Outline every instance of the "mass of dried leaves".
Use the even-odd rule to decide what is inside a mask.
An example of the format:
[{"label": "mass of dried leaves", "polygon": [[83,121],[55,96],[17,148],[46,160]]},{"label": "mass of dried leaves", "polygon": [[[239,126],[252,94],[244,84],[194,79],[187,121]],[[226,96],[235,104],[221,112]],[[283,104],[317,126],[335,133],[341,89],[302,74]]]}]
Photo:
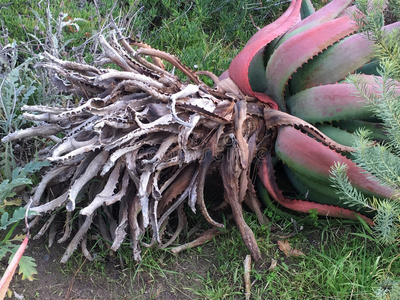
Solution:
[{"label": "mass of dried leaves", "polygon": [[[52,163],[31,197],[31,210],[39,214],[30,225],[40,224],[39,219],[47,220],[34,238],[40,237],[49,230],[52,241],[61,230],[63,235],[57,242],[64,242],[72,238],[61,261],[65,263],[80,243],[85,256],[91,260],[91,255],[87,249],[87,232],[92,227],[96,227],[103,238],[111,243],[111,250],[117,250],[129,232],[134,258],[140,260],[141,246],[166,248],[173,243],[187,224],[184,206],[188,206],[193,212],[199,211],[213,227],[223,227],[222,218],[215,220],[209,214],[204,193],[205,178],[212,170],[218,171],[223,180],[225,193],[219,204],[222,209],[229,206],[246,244],[255,259],[261,258],[254,235],[243,219],[242,206],[243,201],[256,213],[261,223],[265,221],[251,181],[251,167],[259,149],[264,149],[270,143],[271,133],[267,133],[264,123],[263,111],[265,105],[254,99],[245,97],[230,79],[219,80],[217,76],[207,72],[192,72],[171,55],[154,49],[145,44],[119,36],[118,31],[112,31],[107,40],[101,35],[99,42],[103,50],[102,54],[96,57],[93,65],[61,60],[45,52],[40,66],[48,70],[53,83],[64,92],[76,95],[81,102],[75,106],[24,106],[24,118],[36,122],[36,126],[15,132],[4,138],[3,142],[35,136],[47,137],[56,142],[39,153]],[[198,78],[200,74],[211,78],[216,83],[213,89]],[[187,77],[186,82],[167,70],[164,64]],[[57,227],[54,219],[60,220],[61,216],[66,221],[63,227]],[[143,243],[142,238],[146,233],[152,237],[150,243]]]},{"label": "mass of dried leaves", "polygon": [[[175,253],[209,240],[218,233],[217,228],[224,228],[222,211],[232,216],[254,260],[262,258],[254,234],[243,218],[243,204],[255,213],[260,223],[266,222],[253,185],[256,166],[271,149],[277,126],[297,126],[328,145],[338,145],[310,125],[295,117],[272,109],[256,99],[243,95],[231,78],[221,79],[209,72],[193,72],[172,55],[152,48],[146,44],[123,37],[116,28],[110,32],[107,39],[103,35],[98,38],[103,52],[96,56],[93,65],[62,60],[46,52],[39,66],[47,69],[53,83],[64,93],[72,94],[81,101],[76,105],[56,106],[25,106],[23,116],[38,125],[7,135],[3,142],[36,136],[47,137],[56,143],[41,151],[41,155],[52,163],[31,197],[31,210],[37,214],[30,226],[44,223],[38,221],[45,218],[44,224],[34,238],[38,238],[48,231],[51,244],[60,233],[59,243],[70,241],[61,261],[66,262],[79,244],[88,260],[93,258],[87,248],[87,233],[93,226],[115,252],[129,235],[135,260],[141,260],[141,247],[170,247],[187,225],[186,214],[199,211],[213,228],[193,242],[171,249]],[[224,187],[223,199],[204,199],[206,176],[218,172]],[[201,80],[200,75],[212,78],[215,84],[212,89]],[[56,224],[62,215],[65,224],[61,227]],[[208,210],[210,206],[219,208],[210,215]],[[180,72],[182,76],[178,77],[174,72]],[[152,237],[144,241],[143,236]]]}]

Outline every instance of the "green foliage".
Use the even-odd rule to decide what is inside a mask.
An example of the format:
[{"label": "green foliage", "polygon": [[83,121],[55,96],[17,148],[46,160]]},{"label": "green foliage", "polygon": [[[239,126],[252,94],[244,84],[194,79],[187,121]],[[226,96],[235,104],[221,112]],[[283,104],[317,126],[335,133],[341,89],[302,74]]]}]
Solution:
[{"label": "green foliage", "polygon": [[369,38],[373,38],[375,40],[380,39],[382,31],[381,30],[382,26],[384,26],[384,9],[386,1],[384,0],[357,0],[356,3],[357,7],[363,14],[362,16],[358,13],[354,16],[356,21],[363,32],[367,34]]},{"label": "green foliage", "polygon": [[[18,45],[14,42],[2,47],[0,46],[0,134],[0,138],[9,133],[21,128],[25,122],[21,117],[20,108],[31,100],[36,92],[39,85],[40,85],[37,78],[32,70],[34,59],[30,58],[26,59],[23,63],[18,64]],[[16,163],[14,157],[11,143],[6,143],[0,148],[4,148],[0,155],[1,159],[0,167],[2,167],[2,175],[6,178],[10,178],[12,169],[16,167]]]},{"label": "green foliage", "polygon": [[15,210],[11,218],[9,217],[9,213],[7,212],[3,212],[1,217],[0,220],[0,230],[5,230],[8,226],[21,220],[24,219],[26,210],[24,207],[19,207],[19,208]]},{"label": "green foliage", "polygon": [[[19,262],[18,274],[22,275],[22,280],[27,279],[31,281],[35,278],[32,277],[37,274],[36,264],[34,258],[27,256],[22,256]],[[8,261],[9,264],[18,249],[20,245],[14,243],[16,242],[21,243],[24,237],[18,236],[12,240],[11,240],[6,243],[2,242],[0,244],[0,260],[6,257],[7,254],[10,254]]]},{"label": "green foliage", "polygon": [[[35,0],[26,4],[24,0],[10,1],[11,5],[0,10],[0,19],[4,20],[11,38],[19,42],[23,42],[35,49],[40,49],[42,45],[49,42],[49,27],[53,28],[52,36],[64,39],[65,46],[64,51],[60,50],[60,54],[64,57],[71,57],[80,47],[83,58],[90,59],[90,51],[84,51],[80,46],[96,35],[109,21],[110,14],[115,18],[116,22],[122,24],[125,35],[135,37],[161,50],[169,52],[179,57],[183,63],[192,68],[196,65],[198,69],[212,71],[218,75],[226,69],[232,59],[256,30],[250,18],[252,17],[256,25],[261,27],[276,18],[287,7],[277,0],[269,1],[248,1],[244,0],[224,1],[207,0],[187,1],[132,1],[114,1],[108,0],[98,1],[98,10],[92,1],[63,1],[59,0],[51,1],[42,1],[38,6]],[[59,21],[60,13],[67,14],[63,23]],[[77,25],[64,24],[69,21]]]},{"label": "green foliage", "polygon": [[[260,266],[253,268],[251,272],[252,284],[252,299],[350,299],[389,299],[384,297],[397,295],[399,282],[396,277],[388,278],[388,267],[392,259],[398,253],[396,246],[378,247],[370,242],[368,238],[353,235],[354,228],[349,226],[325,224],[319,232],[312,226],[306,227],[294,237],[290,239],[291,246],[305,253],[305,256],[286,258],[276,246],[276,242],[280,239],[277,232],[271,232],[267,226],[260,226],[254,216],[250,214],[245,214],[246,221],[255,233],[259,245],[266,258]],[[167,281],[169,277],[180,278],[172,286],[178,290],[188,290],[195,294],[194,298],[207,299],[243,299],[243,259],[246,254],[246,249],[236,228],[231,228],[228,234],[217,237],[213,245],[205,245],[200,248],[195,248],[177,258],[163,254],[152,253],[143,257],[144,261],[140,267],[144,271],[151,272],[153,277],[163,276]],[[178,265],[184,265],[188,273],[172,274],[175,261],[179,261]],[[278,226],[289,232],[292,228],[291,223],[274,220],[274,226]],[[398,272],[399,264],[395,262],[392,266],[392,273]],[[206,259],[203,266],[196,265],[196,261]],[[269,269],[272,259],[277,262],[276,267]],[[179,282],[186,279],[189,283],[183,284]],[[362,231],[361,225],[357,230]],[[197,284],[188,285],[193,282]]]},{"label": "green foliage", "polygon": [[355,207],[359,208],[366,207],[372,209],[367,199],[363,195],[360,191],[353,187],[350,182],[347,175],[347,165],[338,163],[337,162],[331,172],[332,175],[331,178],[333,182],[332,186],[338,189],[338,193],[345,202],[343,202],[351,207],[357,206]]},{"label": "green foliage", "polygon": [[226,69],[232,59],[256,31],[250,17],[252,17],[256,25],[261,27],[277,17],[285,8],[278,0],[268,1],[256,1],[236,0],[232,1],[199,0],[195,1],[141,1],[141,13],[136,17],[136,28],[131,34],[138,36],[152,46],[176,55],[181,59],[183,63],[192,68],[196,65],[199,70],[208,70],[218,75]]},{"label": "green foliage", "polygon": [[14,188],[15,188],[32,184],[32,182],[28,175],[31,175],[42,168],[49,165],[49,162],[45,161],[41,162],[37,161],[32,161],[23,168],[19,167],[13,170],[11,180],[7,179],[2,181],[0,184],[0,213],[2,213],[0,220],[0,230],[5,230],[8,226],[21,220],[25,217],[25,211],[26,211],[24,207],[20,207],[14,211],[11,218],[9,212],[5,210],[11,206],[19,206],[18,201],[7,201],[7,199],[15,196]]},{"label": "green foliage", "polygon": [[[19,201],[7,201],[7,199],[15,196],[14,188],[32,184],[31,179],[27,177],[40,170],[42,167],[50,165],[47,161],[42,162],[36,161],[32,161],[22,168],[18,167],[13,170],[10,181],[9,179],[3,180],[0,184],[0,211],[1,215],[0,220],[0,230],[5,230],[10,227],[4,237],[0,242],[0,260],[4,258],[7,254],[11,254],[9,260],[11,262],[12,257],[18,249],[19,245],[14,243],[21,243],[21,236],[15,236],[12,240],[11,237],[18,223],[25,218],[26,212],[26,207],[18,207],[13,210],[9,207],[13,207],[21,205]],[[33,280],[33,275],[37,274],[35,260],[28,256],[23,256],[19,263],[19,274],[22,274],[22,279]]]},{"label": "green foliage", "polygon": [[[20,261],[19,263],[19,267],[18,274],[21,275],[22,275],[22,280],[23,280],[27,279],[31,281],[35,278],[32,277],[36,274],[38,274],[35,261],[32,257],[26,256],[22,256]],[[12,257],[10,257],[9,262],[11,261]]]},{"label": "green foliage", "polygon": [[12,179],[20,178],[25,177],[34,173],[38,171],[44,167],[48,166],[51,164],[47,161],[33,161],[28,163],[23,167],[18,167],[13,170],[12,175]]},{"label": "green foliage", "polygon": [[[10,5],[0,9],[0,17],[4,22],[8,29],[10,40],[15,40],[21,42],[28,42],[37,47],[37,40],[31,37],[44,38],[48,23],[53,21],[50,19],[46,19],[47,13],[50,12],[50,16],[55,19],[62,18],[66,23],[72,20],[79,21],[72,24],[66,24],[66,28],[59,28],[65,36],[66,40],[71,40],[71,46],[76,46],[81,44],[93,33],[93,29],[97,27],[100,20],[98,19],[95,6],[85,1],[80,1],[81,4],[76,1],[63,1],[59,0],[53,1],[33,1],[17,0],[9,1]],[[103,3],[99,7],[99,11],[103,17],[111,10],[114,1],[100,1]],[[61,15],[68,11],[68,16]]]},{"label": "green foliage", "polygon": [[399,20],[400,18],[400,1],[398,0],[389,0],[387,1],[389,5],[388,4],[389,9],[386,10],[386,14],[387,12],[391,17],[396,19]]},{"label": "green foliage", "polygon": [[32,174],[44,167],[49,165],[49,161],[33,161],[26,164],[24,168],[18,167],[12,171],[11,180],[7,179],[3,180],[0,184],[0,210],[1,206],[6,199],[15,195],[13,191],[14,188],[24,185],[28,185],[32,183],[31,179],[27,177],[27,176]]},{"label": "green foliage", "polygon": [[373,174],[384,184],[394,189],[398,189],[400,186],[400,162],[399,157],[393,154],[393,150],[398,151],[387,145],[382,145],[374,143],[369,137],[369,131],[365,130],[360,130],[357,135],[355,147],[358,151],[354,154],[356,163],[363,168]]},{"label": "green foliage", "polygon": [[397,22],[400,18],[400,0],[391,0],[387,1],[383,0],[375,0],[371,1],[367,0],[359,0],[355,3],[364,16],[356,15],[355,20],[360,26],[362,31],[366,33],[369,39],[376,41],[376,56],[379,60],[383,71],[382,76],[386,76],[386,78],[400,79],[400,49],[398,41],[399,41],[400,34],[399,30],[394,30],[388,34],[382,30],[382,26],[385,25],[385,21],[393,22],[395,19]]},{"label": "green foliage", "polygon": [[333,185],[337,190],[338,195],[351,207],[355,207],[358,209],[365,208],[371,211],[375,211],[376,213],[374,220],[375,223],[373,229],[377,240],[387,245],[399,242],[400,226],[400,204],[395,200],[386,199],[382,200],[374,198],[370,199],[366,197],[359,191],[353,187],[347,175],[347,165],[341,164],[336,164],[331,171],[331,178]]}]

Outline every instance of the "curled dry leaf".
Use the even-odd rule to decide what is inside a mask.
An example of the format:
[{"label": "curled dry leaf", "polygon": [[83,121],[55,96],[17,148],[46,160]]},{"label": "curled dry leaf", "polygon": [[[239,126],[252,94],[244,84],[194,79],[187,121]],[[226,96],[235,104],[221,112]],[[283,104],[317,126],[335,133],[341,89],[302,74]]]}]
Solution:
[{"label": "curled dry leaf", "polygon": [[[280,250],[284,253],[286,257],[288,257],[295,256],[293,257],[305,256],[305,254],[299,250],[297,249],[293,249],[290,244],[288,240],[279,240],[278,242],[278,246]],[[271,265],[272,267],[272,264]]]}]

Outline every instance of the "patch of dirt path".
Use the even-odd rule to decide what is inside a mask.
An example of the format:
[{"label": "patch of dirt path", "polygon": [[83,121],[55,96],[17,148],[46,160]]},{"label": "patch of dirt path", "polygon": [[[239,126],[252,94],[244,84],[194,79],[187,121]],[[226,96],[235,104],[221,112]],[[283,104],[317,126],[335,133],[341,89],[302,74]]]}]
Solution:
[{"label": "patch of dirt path", "polygon": [[161,262],[158,270],[150,271],[156,267],[150,267],[149,271],[137,270],[140,266],[122,269],[114,257],[105,262],[101,262],[101,270],[95,270],[94,262],[85,261],[80,255],[81,261],[75,261],[71,267],[59,263],[65,249],[60,245],[55,245],[49,249],[43,239],[41,241],[31,241],[25,255],[34,257],[37,265],[38,274],[33,281],[21,280],[21,276],[15,276],[10,286],[11,291],[18,293],[11,298],[27,300],[35,299],[48,300],[98,300],[131,299],[158,299],[163,300],[200,299],[190,291],[194,289],[200,289],[203,283],[199,277],[194,273],[204,277],[212,266],[212,245],[203,246],[204,253],[200,256],[184,253],[178,257],[168,257],[168,267]]}]

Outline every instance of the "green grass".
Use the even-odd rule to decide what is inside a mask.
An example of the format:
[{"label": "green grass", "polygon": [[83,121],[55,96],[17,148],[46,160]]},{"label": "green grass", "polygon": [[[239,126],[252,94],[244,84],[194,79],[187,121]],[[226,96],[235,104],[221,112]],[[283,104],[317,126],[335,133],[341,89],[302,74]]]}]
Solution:
[{"label": "green grass", "polygon": [[[118,2],[112,13],[117,22],[132,18],[131,26],[125,30],[128,35],[137,37],[157,48],[175,54],[187,65],[193,68],[196,64],[199,69],[212,71],[218,74],[224,71],[228,66],[231,60],[256,30],[249,17],[253,17],[255,24],[261,27],[280,15],[286,6],[278,5],[279,0],[267,1],[226,0],[220,1],[211,0],[181,1],[164,0],[160,1],[136,1],[127,0]],[[51,2],[50,9],[52,17],[56,20],[61,11],[68,14],[67,18],[82,19],[76,22],[80,27],[79,32],[72,26],[65,27],[63,31],[65,41],[72,39],[66,49],[79,45],[99,30],[113,6],[114,1],[106,0],[100,1],[99,11],[100,20],[92,1],[70,1],[56,0]],[[9,31],[9,38],[21,42],[29,42],[34,44],[31,34],[43,39],[45,29],[47,8],[46,1],[35,1],[15,0],[0,10],[0,17]]]},{"label": "green grass", "polygon": [[[10,39],[27,42],[33,42],[31,35],[35,35],[39,37],[43,36],[46,29],[44,25],[48,22],[47,15],[47,1],[17,0],[12,1],[2,0],[4,6],[0,11],[0,16],[8,30]],[[98,28],[98,19],[95,6],[87,1],[71,1],[58,0],[54,1],[50,1],[50,10],[52,18],[57,19],[61,12],[69,14],[65,20],[79,18],[83,20],[77,22],[80,28],[78,32],[73,26],[64,28],[65,40],[74,39],[72,45],[79,45]],[[103,17],[113,7],[113,1],[102,1],[103,5],[100,6],[100,12]],[[114,13],[117,14],[117,9]]]},{"label": "green grass", "polygon": [[142,38],[158,48],[177,55],[185,64],[193,68],[196,64],[200,70],[209,70],[219,74],[227,68],[231,60],[256,30],[248,17],[252,15],[255,23],[260,26],[273,19],[282,12],[284,7],[280,6],[273,8],[278,1],[262,1],[263,5],[254,1],[246,1],[242,0],[228,1],[199,0],[197,1],[177,1],[143,2],[143,13],[138,18],[139,24],[144,24],[143,29],[136,30]]},{"label": "green grass", "polygon": [[[305,257],[296,257],[286,258],[278,248],[276,243],[279,238],[258,224],[253,216],[248,215],[247,220],[254,231],[264,257],[262,264],[252,270],[253,285],[252,292],[254,299],[374,299],[380,287],[385,282],[385,276],[392,274],[392,279],[396,279],[400,273],[400,262],[395,260],[398,250],[396,246],[390,247],[380,247],[375,244],[371,243],[369,239],[353,235],[355,231],[359,232],[361,228],[356,228],[345,224],[331,226],[327,223],[320,231],[312,227],[307,227],[299,234],[290,240],[291,245],[305,253]],[[235,229],[227,235],[216,240],[213,247],[216,252],[215,257],[214,267],[206,276],[202,277],[203,285],[201,289],[195,291],[201,298],[216,299],[234,299],[236,294],[243,295],[242,287],[243,261],[246,251],[238,231]],[[271,271],[267,270],[272,259],[278,260],[277,267]],[[388,269],[389,265],[394,259],[390,273]]]},{"label": "green grass", "polygon": [[[379,292],[392,284],[391,280],[398,279],[400,272],[399,250],[395,247],[382,247],[370,241],[362,227],[349,222],[318,222],[317,227],[308,225],[296,236],[290,239],[290,244],[305,253],[304,257],[286,258],[277,246],[278,236],[270,231],[269,227],[259,225],[254,216],[249,214],[246,219],[254,231],[263,256],[261,265],[253,268],[251,275],[253,281],[252,292],[254,299],[376,299]],[[189,67],[212,71],[218,75],[227,68],[231,60],[256,30],[248,17],[253,16],[255,24],[261,27],[276,17],[284,10],[285,6],[275,6],[277,2],[236,0],[154,1],[138,1],[131,13],[132,23],[126,31],[157,48],[175,54]],[[97,256],[93,263],[86,262],[82,272],[85,277],[109,277],[107,264],[112,263],[121,273],[119,280],[108,279],[137,299],[156,299],[158,291],[157,283],[161,282],[177,295],[194,299],[243,299],[243,260],[248,253],[236,228],[230,225],[228,232],[218,237],[211,243],[188,251],[176,257],[163,250],[145,249],[142,254],[143,260],[138,264],[132,261],[131,251],[128,243],[115,255],[111,256],[104,241],[99,241],[93,249]],[[27,44],[35,51],[42,51],[29,34],[34,34],[43,39],[44,27],[39,20],[46,21],[46,1],[40,1],[2,0],[0,6],[11,3],[0,10],[0,19],[8,29],[8,39]],[[115,1],[101,0],[100,20],[92,1],[51,1],[50,9],[53,17],[64,11],[71,17],[87,20],[78,22],[81,29],[77,32],[68,26],[64,30],[64,42],[72,39],[64,50],[68,51],[80,44],[99,30]],[[119,1],[113,13],[114,18],[123,19],[135,1]],[[83,261],[83,257],[77,252],[63,270],[68,274],[73,274]],[[292,224],[270,212],[268,216],[286,232],[292,231]],[[278,261],[277,268],[268,271],[272,258]],[[90,59],[90,53],[84,52],[85,58]],[[40,18],[31,13],[31,9],[35,10]],[[40,99],[40,94],[35,93],[35,99]],[[80,2],[85,3],[82,7],[77,7]],[[394,289],[400,290],[399,283]]]},{"label": "green grass", "polygon": [[[289,239],[291,246],[303,252],[305,256],[288,258],[278,249],[277,241],[282,239],[278,236],[293,231],[293,224],[273,214],[271,223],[283,229],[272,232],[268,226],[260,226],[253,214],[246,213],[245,217],[255,234],[263,256],[261,263],[252,266],[251,277],[253,284],[251,289],[252,299],[396,299],[396,295],[400,294],[399,276],[400,272],[400,259],[397,246],[383,247],[371,242],[367,233],[360,234],[363,230],[362,225],[347,221],[331,223],[326,221],[318,221],[319,228],[300,222],[304,228],[294,237]],[[98,254],[94,263],[86,263],[80,275],[89,278],[103,277],[111,281],[105,264],[115,264],[122,274],[114,283],[123,286],[134,299],[156,299],[159,291],[167,291],[180,299],[243,299],[243,261],[248,252],[237,229],[233,224],[229,224],[227,232],[215,238],[213,242],[187,251],[175,256],[166,250],[144,249],[142,255],[142,261],[138,263],[132,262],[129,244],[123,246],[117,257],[110,258],[106,247],[92,249]],[[72,274],[83,261],[82,255],[77,252],[67,266],[67,274]],[[277,260],[277,265],[274,269],[268,270],[272,260]],[[378,297],[387,295],[390,290],[392,298]],[[121,258],[124,262],[124,268],[120,264]]]}]

